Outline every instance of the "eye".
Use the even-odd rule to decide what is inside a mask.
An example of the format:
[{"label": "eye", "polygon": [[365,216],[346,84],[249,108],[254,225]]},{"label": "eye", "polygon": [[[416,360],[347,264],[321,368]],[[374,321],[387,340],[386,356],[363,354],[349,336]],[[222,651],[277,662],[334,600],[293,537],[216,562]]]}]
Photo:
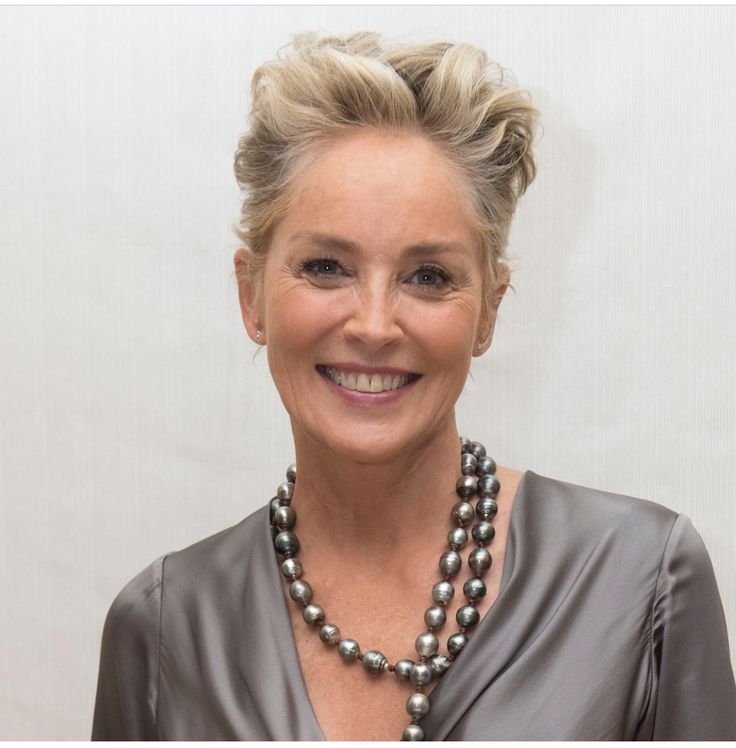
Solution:
[{"label": "eye", "polygon": [[422,267],[415,271],[411,278],[417,286],[428,289],[440,289],[445,287],[449,281],[449,276],[443,269],[437,266],[428,265]]},{"label": "eye", "polygon": [[329,257],[313,258],[307,259],[300,263],[299,267],[299,271],[309,274],[316,277],[326,277],[326,278],[344,275],[344,271],[339,262]]}]

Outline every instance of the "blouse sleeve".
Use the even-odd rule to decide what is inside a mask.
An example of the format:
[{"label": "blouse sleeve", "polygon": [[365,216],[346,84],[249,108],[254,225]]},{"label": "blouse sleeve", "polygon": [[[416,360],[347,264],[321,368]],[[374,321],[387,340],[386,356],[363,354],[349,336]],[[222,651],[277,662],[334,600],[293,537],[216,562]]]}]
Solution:
[{"label": "blouse sleeve", "polygon": [[161,557],[132,580],[119,594],[109,610],[103,630],[99,674],[91,740],[157,740],[156,719],[158,695],[158,666],[163,568],[165,557]]},{"label": "blouse sleeve", "polygon": [[736,740],[736,689],[730,658],[725,618],[711,562],[702,540],[687,517],[680,515],[674,523],[663,556],[655,595],[652,622],[652,672],[653,740]]}]

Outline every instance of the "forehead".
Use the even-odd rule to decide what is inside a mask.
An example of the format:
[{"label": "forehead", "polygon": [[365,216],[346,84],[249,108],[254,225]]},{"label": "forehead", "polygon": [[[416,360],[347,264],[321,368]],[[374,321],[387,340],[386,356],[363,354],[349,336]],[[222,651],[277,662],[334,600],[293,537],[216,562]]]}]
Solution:
[{"label": "forehead", "polygon": [[454,166],[438,148],[422,135],[368,131],[349,135],[329,143],[312,164],[294,178],[290,209],[276,227],[273,238],[277,244],[296,233],[324,231],[344,236],[359,245],[382,250],[419,242],[463,243],[472,248],[477,242],[477,236],[470,218],[470,203],[462,179]]}]

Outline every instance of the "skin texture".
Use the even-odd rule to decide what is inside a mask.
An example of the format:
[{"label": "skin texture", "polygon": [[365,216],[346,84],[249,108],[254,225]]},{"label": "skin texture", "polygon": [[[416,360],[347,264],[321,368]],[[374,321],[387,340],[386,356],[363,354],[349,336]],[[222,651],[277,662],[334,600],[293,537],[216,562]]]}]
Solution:
[{"label": "skin texture", "polygon": [[[391,660],[415,656],[412,643],[420,630],[447,530],[460,460],[455,408],[473,356],[486,351],[507,277],[495,289],[484,289],[480,246],[466,210],[468,201],[452,165],[430,142],[418,135],[366,131],[336,140],[315,163],[295,178],[292,209],[275,225],[262,278],[238,283],[245,329],[255,342],[266,344],[271,374],[290,417],[299,473],[293,503],[299,518],[300,555],[316,598],[345,635],[358,639],[363,649],[380,648]],[[375,678],[343,663],[302,621],[299,609],[289,600],[296,641],[310,699],[325,736],[337,739],[397,739],[409,720],[403,708],[410,691],[392,677]],[[338,365],[345,370],[412,374],[416,381],[388,395],[356,395],[332,383],[318,368]],[[499,467],[502,490],[488,594],[479,609],[484,614],[498,593],[509,517],[520,473]]]}]

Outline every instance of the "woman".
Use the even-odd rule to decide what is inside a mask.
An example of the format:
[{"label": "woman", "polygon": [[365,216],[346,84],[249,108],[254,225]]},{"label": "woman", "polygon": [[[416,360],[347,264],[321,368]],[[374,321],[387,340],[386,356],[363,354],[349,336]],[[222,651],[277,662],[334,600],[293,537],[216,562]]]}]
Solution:
[{"label": "woman", "polygon": [[687,519],[655,504],[582,488],[496,465],[481,444],[459,438],[454,411],[473,357],[486,353],[509,277],[503,250],[517,199],[535,176],[531,149],[535,113],[524,94],[489,76],[484,53],[468,45],[432,44],[383,50],[376,34],[359,34],[343,39],[296,36],[291,55],[260,68],[254,77],[251,128],[236,153],[237,181],[247,191],[236,268],[243,321],[251,339],[265,347],[274,381],[292,423],[296,462],[278,482],[277,498],[237,526],[155,562],[127,586],[114,603],[105,626],[93,737],[103,739],[639,739],[736,738],[736,696],[723,615],[707,551]]}]

